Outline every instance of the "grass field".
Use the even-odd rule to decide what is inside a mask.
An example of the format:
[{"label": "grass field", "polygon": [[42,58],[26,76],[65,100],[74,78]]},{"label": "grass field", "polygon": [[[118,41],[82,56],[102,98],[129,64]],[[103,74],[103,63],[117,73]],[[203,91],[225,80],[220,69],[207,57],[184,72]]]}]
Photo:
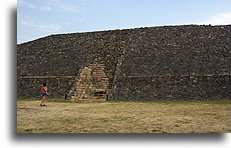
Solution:
[{"label": "grass field", "polygon": [[113,102],[109,101],[103,102],[74,102],[59,100],[48,100],[46,107],[39,107],[40,101],[36,100],[25,99],[17,101],[17,133],[225,133],[230,132],[231,122],[230,114],[231,116],[230,100],[210,101],[168,101],[146,102]]}]

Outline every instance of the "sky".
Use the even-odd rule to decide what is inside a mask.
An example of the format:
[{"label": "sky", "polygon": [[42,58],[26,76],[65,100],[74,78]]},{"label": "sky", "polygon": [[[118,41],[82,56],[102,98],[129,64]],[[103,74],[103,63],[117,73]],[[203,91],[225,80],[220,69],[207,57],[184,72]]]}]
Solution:
[{"label": "sky", "polygon": [[80,32],[86,32],[121,29],[126,29],[144,27],[162,26],[171,25],[183,25],[196,24],[201,25],[205,24],[218,25],[224,25],[231,24],[231,0],[17,0],[17,43],[19,44],[33,40],[53,34],[75,33]]}]

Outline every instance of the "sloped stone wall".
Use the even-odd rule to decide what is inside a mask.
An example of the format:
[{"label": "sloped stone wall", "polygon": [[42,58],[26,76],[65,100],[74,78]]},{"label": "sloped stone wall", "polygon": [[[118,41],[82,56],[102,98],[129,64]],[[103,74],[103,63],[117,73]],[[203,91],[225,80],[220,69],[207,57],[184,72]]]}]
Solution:
[{"label": "sloped stone wall", "polygon": [[113,84],[114,84],[112,100],[167,100],[204,99],[230,99],[230,75],[231,37],[230,26],[178,26],[174,27],[161,27],[136,30],[132,37],[132,41],[129,45],[129,48],[117,68],[117,70]]},{"label": "sloped stone wall", "polygon": [[[61,93],[69,94],[71,88],[75,86],[76,81],[79,75],[79,70],[91,64],[100,63],[105,65],[105,72],[109,82],[109,85],[111,88],[113,80],[116,66],[118,60],[123,52],[125,46],[127,46],[124,40],[128,40],[126,35],[127,30],[118,30],[116,31],[96,32],[67,34],[53,35],[22,44],[17,45],[17,77],[18,81],[23,82],[17,85],[17,94],[18,98],[24,98],[29,96],[34,97],[35,95],[30,91],[26,88],[33,88],[33,85],[41,85],[37,83],[43,80],[38,78],[38,82],[31,79],[30,81],[27,77],[37,77],[41,76],[48,79],[51,77],[75,77],[77,78],[72,80],[75,81],[71,84],[65,84],[68,89]],[[63,94],[57,92],[61,86],[57,86],[57,90],[51,90],[55,95],[48,96],[54,98],[57,97],[63,97]],[[27,82],[27,87],[23,86]]]},{"label": "sloped stone wall", "polygon": [[64,95],[68,93],[71,89],[71,88],[76,81],[77,77],[63,76],[29,76],[25,77],[19,77],[17,80],[17,94],[18,98],[40,98],[41,96],[41,87],[44,82],[47,83],[48,91],[48,98],[64,98]]},{"label": "sloped stone wall", "polygon": [[213,100],[226,99],[230,99],[230,75],[215,75],[211,76],[165,76],[143,77],[118,77],[113,90],[113,96],[108,100],[133,101],[140,101],[163,100]]},{"label": "sloped stone wall", "polygon": [[80,70],[80,74],[77,80],[76,79],[76,84],[74,87],[74,89],[71,89],[68,95],[70,97],[73,99],[77,100],[96,99],[102,99],[106,100],[108,92],[110,92],[108,79],[104,71],[105,66],[102,64],[89,64],[91,65],[87,66]]},{"label": "sloped stone wall", "polygon": [[65,83],[66,90],[60,92],[69,93],[79,77],[79,70],[91,64],[100,63],[105,65],[105,73],[107,77],[111,91],[109,95],[109,100],[131,100],[186,99],[215,99],[230,98],[230,81],[231,31],[231,25],[221,26],[207,26],[187,25],[185,26],[168,26],[108,31],[80,33],[53,35],[23,44],[18,45],[17,54],[18,95],[18,97],[29,97],[34,96],[33,89],[39,89],[33,85],[38,85],[41,81],[48,80],[56,89],[52,89],[52,96],[59,97],[63,96],[59,92],[61,84]]},{"label": "sloped stone wall", "polygon": [[197,75],[220,74],[230,74],[230,70],[231,36],[231,26],[223,26],[225,27],[217,26],[177,26],[175,27],[160,27],[134,30],[131,36],[131,41],[128,45],[125,56],[123,60],[123,63],[120,68],[121,72],[120,76],[121,75],[132,76],[144,76],[144,77],[160,75],[189,75],[193,74]]}]

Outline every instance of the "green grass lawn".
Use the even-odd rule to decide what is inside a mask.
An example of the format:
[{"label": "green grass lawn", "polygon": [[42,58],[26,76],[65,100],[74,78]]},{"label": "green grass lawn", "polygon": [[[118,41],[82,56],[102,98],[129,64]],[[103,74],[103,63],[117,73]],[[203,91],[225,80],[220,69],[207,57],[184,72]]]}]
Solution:
[{"label": "green grass lawn", "polygon": [[47,107],[39,107],[40,99],[17,99],[17,132],[20,133],[225,133],[230,132],[231,121],[230,114],[231,116],[230,100],[191,101],[151,101],[147,102],[111,101],[82,101],[76,102],[59,99],[47,99]]}]

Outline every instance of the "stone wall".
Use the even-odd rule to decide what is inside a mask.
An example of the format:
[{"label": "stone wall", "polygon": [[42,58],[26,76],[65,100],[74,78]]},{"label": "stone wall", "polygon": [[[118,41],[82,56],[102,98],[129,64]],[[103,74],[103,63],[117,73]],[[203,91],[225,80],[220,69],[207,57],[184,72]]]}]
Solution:
[{"label": "stone wall", "polygon": [[[17,74],[18,82],[22,82],[17,85],[17,95],[19,98],[32,97],[36,96],[30,91],[26,88],[33,88],[34,84],[40,86],[39,82],[47,78],[47,80],[51,77],[76,77],[76,81],[79,77],[79,71],[85,67],[91,64],[100,63],[105,65],[105,72],[109,80],[109,85],[111,88],[118,59],[120,58],[124,48],[125,44],[126,44],[124,40],[127,40],[126,30],[119,30],[115,31],[97,32],[81,33],[67,34],[53,35],[22,44],[17,45]],[[66,90],[62,93],[58,93],[60,86],[57,86],[57,90],[51,90],[55,95],[48,96],[52,98],[59,97],[63,97],[63,93],[69,94],[70,90]],[[65,84],[68,89],[74,87],[76,82],[66,84]],[[37,82],[32,79],[28,79],[28,77],[38,77]],[[44,79],[38,79],[41,75]],[[23,86],[26,82],[27,87]],[[52,85],[54,81],[52,80]]]},{"label": "stone wall", "polygon": [[118,65],[114,81],[113,93],[111,97],[112,100],[174,100],[197,99],[230,99],[230,69],[231,37],[230,26],[178,26],[174,27],[162,27],[134,30],[131,42],[128,49]]},{"label": "stone wall", "polygon": [[162,100],[213,100],[226,99],[230,99],[230,75],[224,75],[202,76],[191,76],[165,76],[143,77],[118,77],[113,90],[114,91],[110,100],[131,101],[141,101]]},{"label": "stone wall", "polygon": [[76,81],[77,77],[63,76],[27,76],[23,77],[19,77],[17,80],[17,94],[18,98],[40,98],[41,96],[41,87],[44,82],[47,83],[48,91],[48,97],[51,98],[64,98],[64,95],[69,93],[69,92],[73,86],[73,85]]},{"label": "stone wall", "polygon": [[78,100],[94,99],[101,99],[105,100],[107,99],[107,95],[110,90],[109,88],[109,84],[108,79],[104,71],[105,66],[102,64],[89,64],[91,65],[87,66],[80,70],[80,74],[79,77],[76,82],[74,89],[71,89],[68,95],[68,96],[72,96],[73,99]]},{"label": "stone wall", "polygon": [[[99,63],[105,65],[105,72],[108,79],[110,92],[109,97],[110,100],[158,100],[211,99],[230,99],[230,79],[231,25],[221,26],[207,26],[187,25],[185,26],[170,26],[130,29],[83,33],[53,35],[33,41],[18,45],[17,55],[18,93],[18,97],[29,97],[40,96],[37,91],[44,80],[51,84],[52,97],[62,97],[64,93],[68,93],[72,90],[80,76],[79,72],[85,67],[91,64]],[[59,91],[62,85],[66,87]]]}]

